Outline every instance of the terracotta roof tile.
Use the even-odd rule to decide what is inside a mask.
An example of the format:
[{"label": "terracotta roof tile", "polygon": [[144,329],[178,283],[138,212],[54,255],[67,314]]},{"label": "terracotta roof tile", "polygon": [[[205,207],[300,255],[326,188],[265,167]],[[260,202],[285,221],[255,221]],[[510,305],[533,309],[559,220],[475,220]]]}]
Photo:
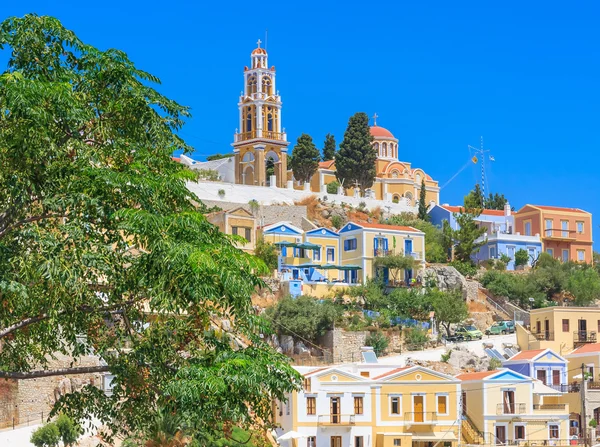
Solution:
[{"label": "terracotta roof tile", "polygon": [[543,210],[554,211],[562,211],[575,212],[579,212],[589,214],[588,212],[578,208],[561,207],[553,206],[530,205],[529,205]]},{"label": "terracotta roof tile", "polygon": [[411,367],[399,367],[401,368],[396,368],[392,370],[380,375],[373,378],[373,380],[378,380],[385,377],[390,376],[402,371],[409,369]]},{"label": "terracotta roof tile", "polygon": [[308,372],[304,374],[304,377],[307,377],[316,373],[319,372],[323,371],[330,368],[331,367],[321,367],[323,368],[318,368],[314,370]]},{"label": "terracotta roof tile", "polygon": [[388,130],[385,128],[378,126],[371,126],[370,128],[370,132],[373,137],[383,137],[394,138],[393,134]]},{"label": "terracotta roof tile", "polygon": [[[482,216],[483,215],[496,216],[504,216],[504,211],[502,210],[495,210],[485,209],[481,211]],[[465,207],[457,206],[441,205],[442,208],[453,213],[460,213],[461,209]]]},{"label": "terracotta roof tile", "polygon": [[394,230],[400,231],[413,232],[419,232],[419,230],[409,226],[402,226],[370,223],[359,221],[357,222],[350,222],[361,227],[368,229]]},{"label": "terracotta roof tile", "polygon": [[463,381],[474,380],[480,380],[485,378],[498,372],[497,370],[493,371],[474,372],[470,373],[463,373],[456,376],[456,379]]},{"label": "terracotta roof tile", "polygon": [[330,169],[335,162],[335,160],[328,160],[330,161],[325,161],[319,162],[319,168],[326,169]]},{"label": "terracotta roof tile", "polygon": [[538,355],[546,350],[547,349],[540,349],[536,350],[530,350],[522,351],[518,353],[514,356],[509,359],[510,360],[530,360],[534,358]]},{"label": "terracotta roof tile", "polygon": [[600,343],[594,343],[592,344],[587,344],[580,347],[571,352],[569,355],[575,354],[592,353],[600,353]]}]

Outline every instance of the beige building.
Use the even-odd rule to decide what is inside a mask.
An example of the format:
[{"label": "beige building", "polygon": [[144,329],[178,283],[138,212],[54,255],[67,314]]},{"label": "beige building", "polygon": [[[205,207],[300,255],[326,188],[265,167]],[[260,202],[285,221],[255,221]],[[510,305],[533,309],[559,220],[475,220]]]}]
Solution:
[{"label": "beige building", "polygon": [[242,250],[250,252],[254,252],[256,241],[256,233],[257,223],[255,217],[248,211],[242,207],[238,207],[227,211],[220,211],[207,215],[207,220],[217,226],[222,233],[240,236],[247,242],[235,244]]}]

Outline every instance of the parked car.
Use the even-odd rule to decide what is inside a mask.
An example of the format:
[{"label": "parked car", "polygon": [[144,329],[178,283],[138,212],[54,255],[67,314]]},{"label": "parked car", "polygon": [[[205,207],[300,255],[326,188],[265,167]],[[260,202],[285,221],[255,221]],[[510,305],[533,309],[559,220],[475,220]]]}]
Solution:
[{"label": "parked car", "polygon": [[486,330],[486,334],[488,335],[507,334],[511,334],[515,332],[515,326],[513,321],[500,321],[495,323]]},{"label": "parked car", "polygon": [[453,334],[449,336],[447,335],[442,335],[442,339],[446,340],[448,342],[460,342],[464,341],[464,339],[463,335],[457,334]]},{"label": "parked car", "polygon": [[483,337],[483,333],[474,326],[472,325],[467,325],[463,326],[459,326],[454,333],[457,335],[462,335],[464,339],[468,341],[476,339],[481,340]]}]

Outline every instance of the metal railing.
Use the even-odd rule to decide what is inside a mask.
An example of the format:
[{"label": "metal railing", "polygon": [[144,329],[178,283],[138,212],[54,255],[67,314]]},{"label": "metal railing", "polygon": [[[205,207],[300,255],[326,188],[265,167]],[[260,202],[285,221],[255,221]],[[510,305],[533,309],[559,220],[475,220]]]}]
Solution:
[{"label": "metal railing", "polygon": [[573,334],[573,339],[574,343],[596,343],[597,339],[597,335],[596,331],[588,331],[582,330],[584,331],[574,331]]},{"label": "metal railing", "polygon": [[45,422],[44,415],[48,416],[48,413],[40,412],[35,413],[30,413],[17,417],[13,417],[6,419],[0,421],[0,429],[5,429],[10,428],[14,429],[19,427],[32,425],[41,424]]},{"label": "metal railing", "polygon": [[498,403],[497,406],[497,415],[525,414],[526,410],[526,403]]},{"label": "metal railing", "polygon": [[318,415],[318,425],[323,426],[334,426],[355,425],[355,415],[343,414],[330,414],[326,415]]},{"label": "metal railing", "polygon": [[437,413],[433,412],[409,412],[404,414],[404,421],[410,423],[424,423],[422,424],[434,423],[437,419]]},{"label": "metal railing", "polygon": [[535,332],[531,334],[538,340],[543,341],[554,341],[554,332],[550,331],[542,331],[540,332]]},{"label": "metal railing", "polygon": [[540,446],[561,446],[580,445],[584,444],[583,439],[549,439],[545,440],[537,440],[533,441],[529,440],[509,440],[503,441],[497,440],[491,445],[514,446],[527,446],[531,447]]},{"label": "metal railing", "polygon": [[565,410],[566,408],[566,404],[562,403],[555,403],[551,404],[533,404],[533,409],[536,410]]},{"label": "metal railing", "polygon": [[592,381],[587,381],[587,389],[590,390],[600,390],[600,382]]}]

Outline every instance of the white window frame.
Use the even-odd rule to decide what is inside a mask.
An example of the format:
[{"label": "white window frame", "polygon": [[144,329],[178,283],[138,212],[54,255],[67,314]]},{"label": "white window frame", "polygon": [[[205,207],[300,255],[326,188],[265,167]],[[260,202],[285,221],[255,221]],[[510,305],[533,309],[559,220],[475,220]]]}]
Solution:
[{"label": "white window frame", "polygon": [[[318,249],[313,249],[313,261],[321,261],[321,247]],[[318,252],[318,257],[317,255]]]},{"label": "white window frame", "polygon": [[585,260],[585,250],[579,250],[578,248],[577,253],[577,260],[580,262],[584,262]]},{"label": "white window frame", "polygon": [[[436,393],[435,396],[435,402],[436,414],[442,416],[448,416],[449,414],[449,393]],[[445,396],[446,398],[446,412],[444,413],[439,413],[439,408],[438,397],[442,397],[440,396]]]},{"label": "white window frame", "polygon": [[[335,263],[335,247],[329,246],[327,246],[326,249],[326,262],[330,262]],[[331,261],[329,259],[329,255],[330,249],[333,255]]]},{"label": "white window frame", "polygon": [[[402,407],[402,395],[400,394],[391,394],[389,397],[389,403],[388,401],[389,407],[389,412],[390,417],[402,417],[402,412],[403,414]],[[398,401],[398,408],[399,412],[397,414],[392,412],[392,399],[397,397]]]},{"label": "white window frame", "polygon": [[[393,446],[396,447],[400,447],[401,445],[401,438],[394,438],[393,441]],[[395,442],[398,441],[398,443]]]},{"label": "white window frame", "polygon": [[[568,237],[569,235],[569,221],[567,220],[561,220],[561,236],[564,237]],[[564,225],[565,224],[567,225]]]},{"label": "white window frame", "polygon": [[415,407],[415,397],[418,396],[422,396],[423,398],[423,421],[426,422],[427,405],[426,407],[427,393],[418,392],[416,393],[411,393],[411,405],[412,403],[411,411],[413,414],[413,419],[414,421]]},{"label": "white window frame", "polygon": [[[552,228],[553,224],[553,220],[551,219],[545,219],[544,224],[545,236],[548,237],[552,237],[553,235],[553,230]],[[550,227],[548,227],[548,224],[550,224]]]},{"label": "white window frame", "polygon": [[[585,226],[583,221],[577,221],[576,224],[576,229],[578,234],[583,234]],[[581,230],[579,229],[580,227],[581,225]]]},{"label": "white window frame", "polygon": [[524,232],[526,236],[531,236],[531,221],[526,221],[524,224]]},{"label": "white window frame", "polygon": [[[316,436],[308,436],[307,439],[306,443],[307,447],[316,447]],[[312,443],[308,442],[312,439],[314,440],[314,443]]]},{"label": "white window frame", "polygon": [[[526,424],[524,423],[513,423],[513,441],[526,441],[527,437],[527,433]],[[523,427],[524,431],[524,438],[516,438],[516,427]]]},{"label": "white window frame", "polygon": [[[489,247],[489,258],[491,259],[495,259],[497,256],[497,249],[495,245]],[[493,252],[494,254],[491,253]]]},{"label": "white window frame", "polygon": [[[556,423],[549,423],[548,426],[548,440],[555,439],[560,439],[560,424]],[[557,428],[558,432],[558,436],[555,438],[551,438],[550,435],[550,430],[552,426],[558,427]]]},{"label": "white window frame", "polygon": [[[565,262],[569,261],[570,256],[569,251],[569,249],[562,249],[561,252],[561,259],[564,263]],[[566,259],[565,256],[565,251],[567,254]]]}]

